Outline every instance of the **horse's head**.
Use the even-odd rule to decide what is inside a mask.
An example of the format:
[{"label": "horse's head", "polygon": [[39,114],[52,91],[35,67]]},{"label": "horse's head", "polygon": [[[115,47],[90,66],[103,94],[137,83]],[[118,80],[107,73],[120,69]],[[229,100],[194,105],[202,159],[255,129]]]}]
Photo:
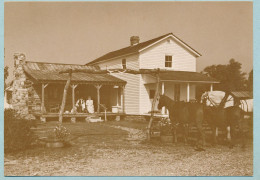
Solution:
[{"label": "horse's head", "polygon": [[201,97],[201,103],[205,105],[207,101],[208,97],[208,92],[204,92]]},{"label": "horse's head", "polygon": [[160,95],[157,97],[157,101],[160,103],[158,103],[158,107],[157,107],[159,110],[162,109],[163,106],[165,106],[164,103],[165,105],[164,101],[164,97],[166,96],[162,95]]},{"label": "horse's head", "polygon": [[212,103],[210,101],[209,94],[210,93],[206,92],[202,94],[201,99],[201,103],[206,106],[212,106]]}]

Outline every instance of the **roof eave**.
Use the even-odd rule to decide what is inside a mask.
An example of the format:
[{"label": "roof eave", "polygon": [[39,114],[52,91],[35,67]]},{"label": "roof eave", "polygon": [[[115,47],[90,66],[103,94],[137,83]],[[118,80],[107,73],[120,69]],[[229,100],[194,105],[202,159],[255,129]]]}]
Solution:
[{"label": "roof eave", "polygon": [[106,59],[100,61],[96,61],[95,63],[95,60],[85,64],[86,65],[93,65],[91,66],[96,65],[101,62],[104,62],[112,60],[119,58],[120,58],[131,55],[139,53],[138,51],[136,52],[130,53],[118,56],[112,58]]},{"label": "roof eave", "polygon": [[205,83],[210,84],[212,83],[217,84],[221,82],[216,81],[209,81],[211,80],[207,81],[198,81],[184,80],[163,80],[163,79],[159,81],[164,82],[178,82],[193,83]]}]

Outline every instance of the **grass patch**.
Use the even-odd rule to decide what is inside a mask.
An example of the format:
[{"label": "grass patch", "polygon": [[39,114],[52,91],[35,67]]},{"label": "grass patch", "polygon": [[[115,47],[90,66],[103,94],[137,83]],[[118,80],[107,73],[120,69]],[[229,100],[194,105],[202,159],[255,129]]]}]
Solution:
[{"label": "grass patch", "polygon": [[[70,130],[72,136],[76,137],[72,142],[71,146],[64,148],[49,148],[41,147],[11,154],[5,154],[5,162],[4,173],[8,176],[31,176],[35,175],[40,176],[138,176],[205,176],[209,175],[214,176],[239,176],[252,175],[253,171],[253,155],[252,144],[248,144],[247,148],[243,150],[238,146],[232,149],[225,146],[208,147],[205,152],[196,152],[192,146],[181,143],[173,144],[164,144],[160,142],[143,142],[135,143],[126,140],[128,137],[128,132],[111,126],[120,126],[142,130],[147,127],[148,122],[125,121],[114,122],[98,123],[87,123],[83,122],[71,123],[63,123],[64,126]],[[44,130],[53,129],[57,123],[52,122],[41,125]]]}]

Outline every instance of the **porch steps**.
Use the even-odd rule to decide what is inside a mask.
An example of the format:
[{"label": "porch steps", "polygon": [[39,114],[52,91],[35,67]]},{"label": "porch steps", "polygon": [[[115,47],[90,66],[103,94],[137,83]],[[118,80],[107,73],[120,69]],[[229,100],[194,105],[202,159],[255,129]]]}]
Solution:
[{"label": "porch steps", "polygon": [[105,120],[102,120],[100,116],[90,116],[85,118],[86,122],[92,122],[90,123],[95,122],[102,122]]}]

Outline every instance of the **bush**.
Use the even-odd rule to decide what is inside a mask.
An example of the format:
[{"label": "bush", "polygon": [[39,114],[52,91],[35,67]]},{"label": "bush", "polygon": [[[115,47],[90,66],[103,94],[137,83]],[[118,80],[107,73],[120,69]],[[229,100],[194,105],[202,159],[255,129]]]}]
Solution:
[{"label": "bush", "polygon": [[160,122],[159,120],[160,129],[161,133],[161,135],[172,135],[173,129],[172,124],[170,120],[171,119],[166,118],[162,118]]},{"label": "bush", "polygon": [[10,109],[6,109],[4,112],[4,149],[5,153],[23,150],[31,146],[35,139],[34,133],[32,132],[31,127],[35,125],[33,123],[31,120],[27,120],[20,117],[14,110]]}]

